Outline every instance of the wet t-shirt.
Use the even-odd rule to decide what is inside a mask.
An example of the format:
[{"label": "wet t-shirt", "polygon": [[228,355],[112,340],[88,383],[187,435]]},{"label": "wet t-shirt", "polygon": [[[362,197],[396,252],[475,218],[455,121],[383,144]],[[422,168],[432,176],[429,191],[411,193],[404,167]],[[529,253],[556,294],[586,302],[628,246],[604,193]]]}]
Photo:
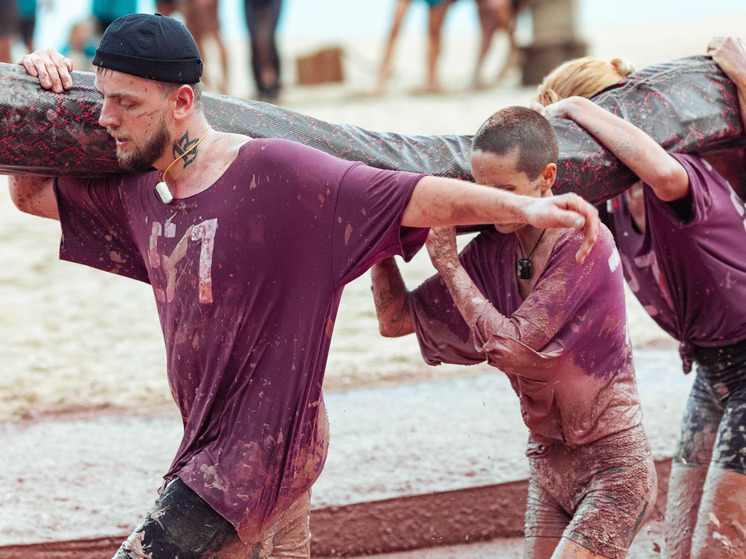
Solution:
[{"label": "wet t-shirt", "polygon": [[[561,233],[533,289],[524,301],[520,295],[516,275],[516,239],[514,234],[505,235],[495,231],[481,233],[465,247],[460,256],[464,268],[490,305],[485,304],[473,330],[465,323],[440,275],[434,275],[412,292],[408,300],[409,309],[424,359],[433,366],[444,362],[468,364],[486,361],[507,374],[520,400],[523,419],[535,440],[546,445],[555,441],[576,447],[641,424],[641,413],[630,346],[628,340],[622,273],[618,253],[608,229],[602,227],[593,249],[582,265],[576,264],[575,255],[582,242],[582,235],[569,229]],[[498,319],[497,312],[510,319],[507,329]]]},{"label": "wet t-shirt", "polygon": [[380,259],[396,253],[408,259],[423,245],[428,230],[401,227],[401,216],[421,175],[389,172],[347,162],[293,142],[255,139],[242,146],[236,159],[221,178],[200,194],[164,205],[155,192],[156,172],[92,181],[59,179],[56,186],[62,229],[61,258],[151,283],[165,340],[170,388],[183,417],[184,436],[166,479],[177,476],[236,527],[243,540],[248,542],[276,515],[306,492],[321,472],[328,445],[321,387],[334,323],[343,287]]},{"label": "wet t-shirt", "polygon": [[622,258],[624,273],[631,290],[649,314],[668,334],[683,343],[682,352],[686,371],[689,344],[706,347],[716,347],[736,343],[746,338],[746,259],[743,255],[746,242],[746,209],[743,202],[723,177],[703,159],[692,155],[676,154],[675,158],[684,166],[689,177],[691,204],[689,214],[682,217],[671,204],[657,198],[649,185],[643,184],[646,219],[645,232],[641,233],[634,224],[624,195],[615,199],[617,205],[611,213],[601,212],[615,237]]}]

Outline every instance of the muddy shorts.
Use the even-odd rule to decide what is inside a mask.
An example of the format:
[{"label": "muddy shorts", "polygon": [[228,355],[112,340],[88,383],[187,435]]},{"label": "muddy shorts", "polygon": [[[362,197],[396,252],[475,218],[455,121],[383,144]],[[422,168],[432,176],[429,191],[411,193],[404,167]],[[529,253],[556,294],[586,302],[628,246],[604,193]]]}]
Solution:
[{"label": "muddy shorts", "polygon": [[310,555],[310,490],[286,510],[278,520],[255,543],[245,544],[239,539],[234,527],[217,513],[177,477],[163,491],[141,524],[123,544],[113,559],[237,559],[307,559]]},{"label": "muddy shorts", "polygon": [[712,465],[746,475],[746,340],[735,345],[718,348],[694,348],[697,365],[697,371],[682,422],[680,435],[674,459],[679,463],[696,466]]},{"label": "muddy shorts", "polygon": [[650,448],[642,427],[638,426],[625,432],[612,435],[590,444],[575,448],[556,443],[548,447],[529,443],[530,476],[525,527],[526,537],[566,538],[598,554],[614,559],[627,557],[627,550],[642,524],[652,514],[657,494],[657,478]]}]

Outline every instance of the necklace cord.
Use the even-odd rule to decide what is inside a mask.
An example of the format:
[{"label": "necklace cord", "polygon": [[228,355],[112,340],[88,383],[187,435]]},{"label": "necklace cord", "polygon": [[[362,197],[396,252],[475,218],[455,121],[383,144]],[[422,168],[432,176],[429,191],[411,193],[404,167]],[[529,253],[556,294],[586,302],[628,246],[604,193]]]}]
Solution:
[{"label": "necklace cord", "polygon": [[159,180],[165,183],[166,179],[166,175],[172,166],[195,149],[207,135],[210,130],[211,130],[211,126],[208,125],[206,130],[196,143],[184,152],[177,158],[169,164],[161,176],[159,171]]},{"label": "necklace cord", "polygon": [[521,253],[521,258],[526,259],[530,259],[530,258],[540,242],[543,237],[543,236],[546,231],[546,229],[544,229],[541,234],[539,238],[531,250],[531,252],[527,255],[529,256],[524,256],[524,252],[523,250],[520,242],[517,243],[520,251]]}]

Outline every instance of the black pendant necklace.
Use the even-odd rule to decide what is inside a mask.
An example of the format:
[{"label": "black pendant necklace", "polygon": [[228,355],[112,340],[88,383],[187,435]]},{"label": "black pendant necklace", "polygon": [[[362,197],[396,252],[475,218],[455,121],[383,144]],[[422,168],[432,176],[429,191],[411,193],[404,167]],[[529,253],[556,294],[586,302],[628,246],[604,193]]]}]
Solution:
[{"label": "black pendant necklace", "polygon": [[517,238],[515,239],[521,254],[521,258],[518,258],[517,263],[517,272],[518,278],[523,280],[530,279],[533,273],[533,265],[530,259],[533,253],[540,242],[546,230],[544,229],[528,255],[524,256],[521,244]]}]

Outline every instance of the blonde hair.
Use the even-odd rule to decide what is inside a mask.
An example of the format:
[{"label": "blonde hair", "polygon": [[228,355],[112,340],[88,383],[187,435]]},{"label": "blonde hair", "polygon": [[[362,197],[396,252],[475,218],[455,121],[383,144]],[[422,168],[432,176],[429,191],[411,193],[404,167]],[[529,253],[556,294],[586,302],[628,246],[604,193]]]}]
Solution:
[{"label": "blonde hair", "polygon": [[560,65],[547,75],[537,89],[536,101],[545,106],[571,96],[579,96],[588,98],[603,89],[620,81],[635,71],[634,64],[623,58],[615,58],[608,62],[601,59],[589,56],[568,61]]}]

